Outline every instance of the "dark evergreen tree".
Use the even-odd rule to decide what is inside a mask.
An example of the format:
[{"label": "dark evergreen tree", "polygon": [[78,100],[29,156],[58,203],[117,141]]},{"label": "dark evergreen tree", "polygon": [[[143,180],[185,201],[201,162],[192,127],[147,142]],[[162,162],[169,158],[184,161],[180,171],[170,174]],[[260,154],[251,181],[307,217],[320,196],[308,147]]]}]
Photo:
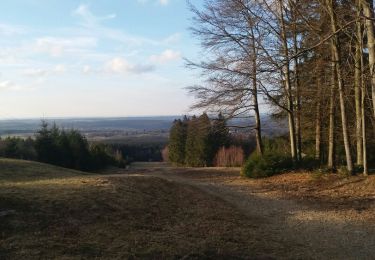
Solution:
[{"label": "dark evergreen tree", "polygon": [[54,132],[52,136],[52,131],[52,130],[48,128],[48,124],[46,121],[42,121],[41,128],[37,133],[35,141],[35,148],[37,152],[39,161],[47,163],[56,164],[58,163],[58,151],[55,140],[53,136],[56,136],[56,129],[54,129]]},{"label": "dark evergreen tree", "polygon": [[204,113],[198,118],[193,117],[190,121],[188,125],[187,137],[186,146],[186,152],[185,163],[189,166],[196,167],[209,166],[210,162],[210,153],[211,155],[210,141],[211,123],[208,115]]},{"label": "dark evergreen tree", "polygon": [[91,150],[87,139],[78,130],[60,130],[55,124],[49,129],[47,122],[42,122],[42,125],[36,136],[35,145],[35,149],[38,155],[38,160],[42,162],[48,163],[64,167],[82,170],[97,170],[112,165],[118,165],[125,162],[116,161],[113,151],[109,151],[106,146],[94,146]]},{"label": "dark evergreen tree", "polygon": [[210,136],[209,142],[210,150],[210,156],[209,160],[210,164],[211,165],[214,158],[217,153],[221,147],[230,145],[230,139],[229,130],[227,126],[227,122],[224,116],[220,113],[219,114],[217,118],[218,119],[213,120]]},{"label": "dark evergreen tree", "polygon": [[187,131],[188,119],[185,117],[183,121],[179,120],[175,120],[172,127],[170,131],[169,152],[169,160],[174,163],[182,165],[185,161],[185,147],[186,143]]}]

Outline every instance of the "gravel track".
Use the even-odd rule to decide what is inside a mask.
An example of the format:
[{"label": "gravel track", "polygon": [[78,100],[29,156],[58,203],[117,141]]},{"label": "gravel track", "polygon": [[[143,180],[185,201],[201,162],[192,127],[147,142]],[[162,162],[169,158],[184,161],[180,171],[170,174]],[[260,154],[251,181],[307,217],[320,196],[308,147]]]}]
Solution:
[{"label": "gravel track", "polygon": [[[170,167],[142,164],[125,171],[126,175],[141,175],[158,177],[173,182],[195,187],[213,196],[218,197],[234,206],[252,219],[260,219],[257,225],[261,227],[262,235],[271,241],[285,242],[288,258],[299,259],[375,259],[375,224],[366,217],[366,210],[358,211],[351,208],[344,208],[326,207],[318,201],[310,201],[306,203],[302,200],[279,197],[280,192],[263,188],[256,182],[239,177],[236,170],[174,168]],[[369,210],[374,210],[373,204]]]}]

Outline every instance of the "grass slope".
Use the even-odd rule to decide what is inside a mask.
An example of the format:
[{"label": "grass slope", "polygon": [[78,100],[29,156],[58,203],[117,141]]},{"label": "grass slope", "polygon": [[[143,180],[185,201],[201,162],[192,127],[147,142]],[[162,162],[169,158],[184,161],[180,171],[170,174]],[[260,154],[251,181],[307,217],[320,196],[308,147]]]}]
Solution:
[{"label": "grass slope", "polygon": [[[142,258],[163,259],[167,258],[172,259],[185,257],[186,259],[207,258],[247,258],[262,255],[258,252],[270,251],[274,248],[283,248],[283,246],[271,241],[266,242],[255,235],[260,232],[250,219],[245,217],[230,205],[195,188],[152,177],[138,176],[88,176],[84,173],[42,164],[21,161],[0,159],[0,259],[133,259]],[[280,256],[284,254],[283,250],[276,253]]]},{"label": "grass slope", "polygon": [[4,159],[0,158],[0,182],[9,181],[20,181],[49,179],[54,178],[71,177],[75,176],[88,175],[88,173],[86,173],[74,170],[59,167],[46,164],[28,161],[19,160],[11,159]]}]

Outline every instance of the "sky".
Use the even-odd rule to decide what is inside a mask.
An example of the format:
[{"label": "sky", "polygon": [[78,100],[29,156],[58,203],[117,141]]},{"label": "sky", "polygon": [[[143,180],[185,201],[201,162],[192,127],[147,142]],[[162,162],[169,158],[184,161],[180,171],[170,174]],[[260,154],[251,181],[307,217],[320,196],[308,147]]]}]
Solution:
[{"label": "sky", "polygon": [[196,59],[200,46],[192,36],[188,28],[191,24],[191,15],[185,0],[89,0],[85,1],[73,0],[14,0],[0,2],[0,118],[21,118],[70,117],[103,117],[161,115],[180,115],[188,113],[194,98],[187,94],[186,87],[197,83],[197,74],[184,67],[184,58]]}]

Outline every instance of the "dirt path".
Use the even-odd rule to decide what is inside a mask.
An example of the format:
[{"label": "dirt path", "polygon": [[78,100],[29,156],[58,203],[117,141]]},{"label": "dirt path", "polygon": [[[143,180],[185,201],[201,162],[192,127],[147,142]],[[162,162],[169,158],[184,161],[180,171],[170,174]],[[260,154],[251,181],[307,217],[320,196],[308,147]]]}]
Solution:
[{"label": "dirt path", "polygon": [[254,185],[252,181],[239,177],[235,170],[205,169],[184,169],[152,166],[140,165],[126,172],[127,175],[139,175],[159,177],[173,182],[196,187],[213,196],[218,197],[234,206],[252,219],[259,219],[259,225],[264,234],[271,241],[283,242],[287,245],[295,245],[284,249],[289,251],[292,258],[331,259],[375,259],[375,224],[362,217],[361,212],[352,211],[352,209],[328,208],[316,203],[304,203],[294,200],[280,198],[273,192]]}]

